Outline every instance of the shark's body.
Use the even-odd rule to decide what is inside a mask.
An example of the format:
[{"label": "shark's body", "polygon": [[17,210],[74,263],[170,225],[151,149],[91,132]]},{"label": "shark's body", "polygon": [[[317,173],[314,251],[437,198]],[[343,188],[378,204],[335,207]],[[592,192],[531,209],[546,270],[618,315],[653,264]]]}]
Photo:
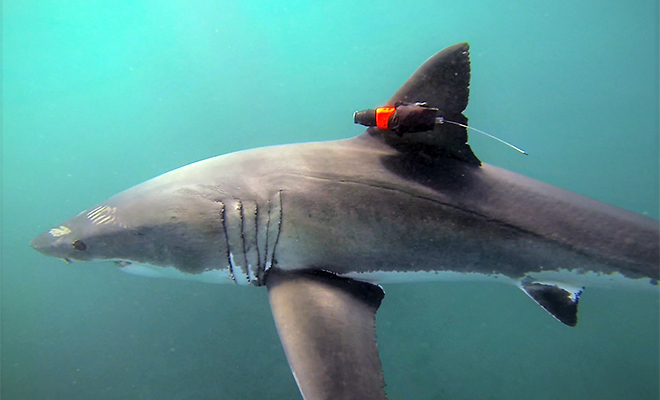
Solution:
[{"label": "shark's body", "polygon": [[[495,279],[515,283],[561,322],[576,325],[577,301],[584,285],[625,283],[656,290],[659,277],[659,222],[496,167],[480,163],[466,144],[466,131],[444,125],[429,133],[402,135],[371,128],[359,137],[341,141],[286,145],[249,150],[216,157],[180,168],[127,190],[36,238],[31,245],[44,253],[70,260],[113,260],[129,272],[157,276],[178,276],[208,281],[267,286],[275,320],[296,380],[305,399],[385,399],[373,322],[383,294],[377,283],[437,279]],[[425,63],[389,101],[424,101],[437,108],[446,120],[464,121],[469,75],[468,45],[460,44],[442,51]]]}]

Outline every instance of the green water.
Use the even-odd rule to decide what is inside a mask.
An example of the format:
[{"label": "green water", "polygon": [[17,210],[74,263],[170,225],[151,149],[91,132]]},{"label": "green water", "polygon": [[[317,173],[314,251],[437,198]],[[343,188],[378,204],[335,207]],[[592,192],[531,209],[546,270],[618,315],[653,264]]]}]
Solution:
[{"label": "green water", "polygon": [[[659,199],[658,4],[657,0],[448,2],[282,1],[73,1],[5,0],[2,4],[2,230],[1,399],[27,399],[295,399],[299,396],[278,341],[264,290],[147,279],[122,274],[109,264],[65,264],[32,251],[27,244],[35,235],[126,188],[190,162],[244,148],[280,143],[347,138],[362,132],[352,121],[352,112],[382,104],[429,55],[456,42],[469,41],[473,69],[470,105],[467,112],[471,124],[514,143],[531,153],[526,158],[492,140],[472,134],[469,140],[480,159],[657,219]],[[519,291],[505,285],[437,283],[391,285],[377,318],[379,343],[390,399],[659,399],[659,293],[590,289],[582,296],[580,323],[574,330],[557,323]]]}]

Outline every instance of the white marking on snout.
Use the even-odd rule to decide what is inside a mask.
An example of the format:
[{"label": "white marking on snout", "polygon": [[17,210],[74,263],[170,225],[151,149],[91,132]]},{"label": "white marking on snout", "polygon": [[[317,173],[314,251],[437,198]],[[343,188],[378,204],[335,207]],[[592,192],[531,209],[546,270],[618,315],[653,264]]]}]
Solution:
[{"label": "white marking on snout", "polygon": [[51,236],[56,237],[60,237],[71,233],[71,229],[63,225],[59,226],[60,227],[50,229],[49,232]]}]

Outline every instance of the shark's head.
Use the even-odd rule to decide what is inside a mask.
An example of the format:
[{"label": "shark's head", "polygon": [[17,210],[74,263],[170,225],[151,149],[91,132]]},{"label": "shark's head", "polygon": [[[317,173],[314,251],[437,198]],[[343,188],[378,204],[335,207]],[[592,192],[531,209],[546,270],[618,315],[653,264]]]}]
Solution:
[{"label": "shark's head", "polygon": [[45,255],[60,258],[68,262],[77,261],[87,261],[114,258],[115,254],[109,254],[116,251],[113,246],[109,246],[109,242],[117,242],[120,238],[128,233],[120,224],[122,224],[117,218],[117,208],[106,205],[100,205],[85,211],[68,221],[43,233],[32,240],[30,244],[32,247]]},{"label": "shark's head", "polygon": [[204,192],[171,184],[166,174],[125,191],[83,212],[71,219],[39,235],[31,242],[31,246],[43,254],[63,259],[68,262],[81,261],[110,260],[122,267],[147,266],[155,271],[165,270],[181,272],[190,275],[196,275],[209,271],[220,271],[227,268],[227,242],[222,221],[223,203],[207,196]]}]

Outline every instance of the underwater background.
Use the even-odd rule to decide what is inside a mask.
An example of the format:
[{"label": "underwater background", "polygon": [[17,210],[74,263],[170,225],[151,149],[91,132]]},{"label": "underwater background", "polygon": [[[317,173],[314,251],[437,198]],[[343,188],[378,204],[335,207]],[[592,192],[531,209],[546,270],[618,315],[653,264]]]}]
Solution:
[{"label": "underwater background", "polygon": [[[657,219],[659,199],[658,0],[551,1],[485,0],[392,2],[360,1],[117,1],[3,0],[2,5],[2,109],[1,396],[3,400],[172,399],[300,399],[279,342],[264,289],[143,278],[121,273],[112,263],[71,264],[40,255],[27,245],[34,236],[124,189],[185,164],[232,151],[271,144],[349,138],[363,131],[352,123],[352,112],[384,103],[424,60],[448,45],[467,40],[471,46],[472,74],[470,104],[466,112],[471,124],[527,150],[527,157],[473,132],[469,142],[482,160]],[[588,288],[581,298],[580,321],[575,329],[559,324],[519,290],[503,284],[440,283],[385,285],[387,295],[376,319],[379,344],[389,399],[659,399],[659,292]]]}]

